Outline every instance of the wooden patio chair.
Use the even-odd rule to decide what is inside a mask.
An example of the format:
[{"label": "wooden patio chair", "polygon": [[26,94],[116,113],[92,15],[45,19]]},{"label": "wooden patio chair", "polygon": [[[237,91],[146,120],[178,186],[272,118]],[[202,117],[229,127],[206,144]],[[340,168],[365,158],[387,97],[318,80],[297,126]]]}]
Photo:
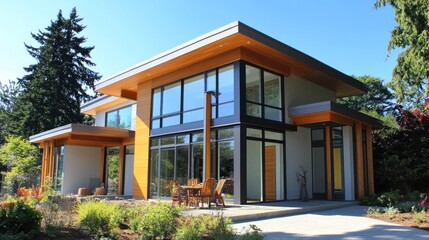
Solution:
[{"label": "wooden patio chair", "polygon": [[192,178],[194,179],[188,179],[187,181],[187,185],[190,186],[194,186],[198,184],[198,179],[196,178]]},{"label": "wooden patio chair", "polygon": [[170,182],[167,183],[167,187],[169,190],[171,195],[172,205],[173,207],[176,203],[177,204],[180,206],[184,201],[185,203],[185,197],[181,194],[181,190],[179,182],[178,183],[175,179],[173,182],[173,186],[172,187]]},{"label": "wooden patio chair", "polygon": [[210,207],[210,202],[213,197],[215,182],[216,181],[214,178],[210,178],[204,180],[201,192],[201,197],[200,195],[202,207],[204,206],[204,203],[207,203],[209,209]]},{"label": "wooden patio chair", "polygon": [[214,189],[214,194],[212,200],[211,198],[211,203],[215,203],[216,207],[219,207],[217,206],[222,205],[222,207],[225,207],[225,204],[224,199],[222,195],[222,191],[225,183],[226,181],[226,179],[220,179],[218,182],[218,183],[215,190]]}]

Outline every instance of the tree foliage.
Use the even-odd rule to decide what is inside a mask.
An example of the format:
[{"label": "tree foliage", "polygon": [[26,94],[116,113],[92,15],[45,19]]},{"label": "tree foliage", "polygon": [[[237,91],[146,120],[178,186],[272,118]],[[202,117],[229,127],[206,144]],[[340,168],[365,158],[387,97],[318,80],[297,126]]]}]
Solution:
[{"label": "tree foliage", "polygon": [[4,143],[5,139],[5,136],[13,134],[19,134],[14,130],[18,129],[17,123],[17,119],[14,119],[14,113],[15,103],[21,90],[20,86],[13,81],[9,81],[9,85],[2,85],[0,82],[0,145]]},{"label": "tree foliage", "polygon": [[8,136],[4,145],[0,149],[0,163],[7,167],[7,171],[1,173],[6,177],[4,182],[9,189],[9,191],[16,190],[17,187],[22,186],[29,187],[34,184],[35,185],[39,184],[38,177],[40,174],[40,153],[38,148],[30,143],[29,141],[21,137],[12,136]]},{"label": "tree foliage", "polygon": [[27,137],[34,134],[66,124],[83,122],[84,118],[80,111],[80,104],[85,101],[89,100],[93,97],[86,90],[94,90],[94,82],[100,78],[99,74],[88,68],[96,65],[90,61],[91,56],[90,54],[94,47],[89,47],[81,46],[86,42],[86,38],[79,35],[86,27],[80,24],[83,18],[79,18],[74,7],[68,18],[63,17],[62,12],[59,12],[55,21],[51,21],[51,25],[46,28],[45,31],[40,31],[36,34],[31,34],[34,39],[41,46],[35,47],[25,44],[28,52],[37,62],[23,69],[28,73],[17,81],[22,88],[22,92],[19,96],[15,104],[15,115],[19,116],[19,129],[21,135]]},{"label": "tree foliage", "polygon": [[397,23],[391,33],[391,38],[388,45],[388,49],[389,53],[397,47],[405,50],[398,56],[397,63],[393,71],[393,79],[392,84],[398,97],[399,102],[404,103],[409,103],[420,104],[428,97],[429,89],[428,81],[429,77],[429,1],[423,0],[377,0],[375,4],[375,8],[388,5],[392,6],[395,12],[395,19]]},{"label": "tree foliage", "polygon": [[383,80],[380,78],[379,78],[366,75],[362,76],[352,76],[368,86],[368,92],[362,95],[353,96],[341,98],[337,102],[345,105],[352,109],[357,111],[361,111],[370,112],[375,111],[378,115],[383,116],[387,114],[393,107],[393,101],[394,97],[388,88],[388,87],[383,84]]},{"label": "tree foliage", "polygon": [[399,189],[405,192],[412,190],[418,190],[424,192],[429,191],[429,160],[429,110],[418,110],[410,111],[398,106],[394,112],[399,129],[392,131],[386,128],[379,131],[374,135],[373,143],[374,151],[374,168],[376,189],[380,192],[395,189]]}]

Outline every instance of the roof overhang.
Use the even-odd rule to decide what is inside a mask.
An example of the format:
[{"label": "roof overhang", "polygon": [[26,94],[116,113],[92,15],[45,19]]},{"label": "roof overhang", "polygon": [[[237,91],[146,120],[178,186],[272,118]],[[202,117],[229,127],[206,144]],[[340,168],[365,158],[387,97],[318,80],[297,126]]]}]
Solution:
[{"label": "roof overhang", "polygon": [[344,125],[353,126],[355,122],[360,122],[367,125],[371,125],[374,129],[381,128],[383,125],[382,121],[357,111],[347,108],[346,106],[329,101],[321,102],[303,105],[289,107],[288,111],[289,117],[293,118],[293,123],[297,125],[305,126],[326,125]]},{"label": "roof overhang", "polygon": [[138,85],[150,80],[161,82],[176,80],[187,76],[242,59],[285,75],[294,74],[332,90],[336,92],[337,97],[356,95],[365,93],[367,89],[366,85],[347,75],[297,50],[258,31],[240,22],[234,22],[181,45],[175,48],[140,63],[128,69],[101,81],[96,84],[96,91],[119,97],[130,96],[136,96]]},{"label": "roof overhang", "polygon": [[[95,116],[97,111],[98,112],[104,110],[113,106],[117,106],[118,105],[126,102],[131,100],[130,99],[113,96],[105,95],[103,95],[96,98],[81,105],[81,113]],[[132,100],[131,101],[135,102],[136,101]]]},{"label": "roof overhang", "polygon": [[76,145],[101,146],[106,145],[115,145],[130,141],[130,139],[134,138],[134,131],[125,129],[92,126],[77,124],[70,124],[53,129],[31,136],[30,137],[30,142],[40,144],[47,141],[54,141],[57,143],[54,145],[61,145],[65,144]]}]

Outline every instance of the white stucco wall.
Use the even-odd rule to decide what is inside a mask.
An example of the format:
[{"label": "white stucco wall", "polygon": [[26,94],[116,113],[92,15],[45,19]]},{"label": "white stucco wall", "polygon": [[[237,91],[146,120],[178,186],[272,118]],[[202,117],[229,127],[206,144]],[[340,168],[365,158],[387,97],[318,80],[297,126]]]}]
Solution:
[{"label": "white stucco wall", "polygon": [[296,172],[301,171],[300,165],[301,166],[308,171],[307,174],[307,189],[309,198],[312,198],[312,175],[311,152],[311,130],[307,128],[298,127],[296,132],[286,132],[286,166],[287,188],[287,199],[300,199],[300,186],[296,180]]},{"label": "white stucco wall", "polygon": [[95,120],[95,125],[104,127],[105,125],[106,117],[106,113],[115,109],[121,108],[127,106],[132,105],[132,110],[131,108],[132,113],[131,124],[131,129],[129,130],[135,130],[136,109],[136,105],[135,101],[130,100],[126,102],[103,110],[96,113]]},{"label": "white stucco wall", "polygon": [[344,163],[344,182],[345,200],[355,200],[355,196],[354,175],[354,163],[353,158],[354,160],[353,138],[353,131],[352,127],[348,126],[344,126],[343,129],[343,141]]},{"label": "white stucco wall", "polygon": [[90,180],[96,178],[100,178],[100,172],[99,165],[101,152],[101,148],[97,147],[76,146],[70,145],[65,145],[64,171],[64,175],[62,193],[65,194],[77,194],[79,188],[84,187],[90,187]]},{"label": "white stucco wall", "polygon": [[319,102],[324,101],[335,101],[336,97],[335,92],[316,84],[297,76],[293,75],[285,78],[285,95],[286,119],[288,123],[292,123],[291,119],[288,118],[288,114],[287,110],[289,106],[294,106],[299,105]]}]

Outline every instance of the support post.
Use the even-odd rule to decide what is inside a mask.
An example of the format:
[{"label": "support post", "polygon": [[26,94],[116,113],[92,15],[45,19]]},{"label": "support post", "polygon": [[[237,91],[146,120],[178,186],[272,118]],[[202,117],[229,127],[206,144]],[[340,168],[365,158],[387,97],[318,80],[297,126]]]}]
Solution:
[{"label": "support post", "polygon": [[204,114],[205,112],[204,119],[204,126],[203,130],[204,140],[203,146],[204,145],[203,149],[204,163],[205,175],[205,179],[207,179],[211,177],[210,175],[211,171],[211,140],[210,142],[211,136],[211,114],[212,116],[211,109],[212,109],[211,102],[212,93],[214,93],[210,91],[206,91],[208,92],[205,92],[204,101]]},{"label": "support post", "polygon": [[373,157],[372,138],[372,131],[371,126],[367,126],[366,129],[366,136],[367,152],[368,172],[368,180],[369,194],[373,194],[374,192],[374,176],[373,161]]},{"label": "support post", "polygon": [[326,125],[325,129],[325,133],[326,157],[326,175],[327,193],[327,197],[328,201],[333,199],[332,178],[332,156],[331,137],[331,127]]}]

